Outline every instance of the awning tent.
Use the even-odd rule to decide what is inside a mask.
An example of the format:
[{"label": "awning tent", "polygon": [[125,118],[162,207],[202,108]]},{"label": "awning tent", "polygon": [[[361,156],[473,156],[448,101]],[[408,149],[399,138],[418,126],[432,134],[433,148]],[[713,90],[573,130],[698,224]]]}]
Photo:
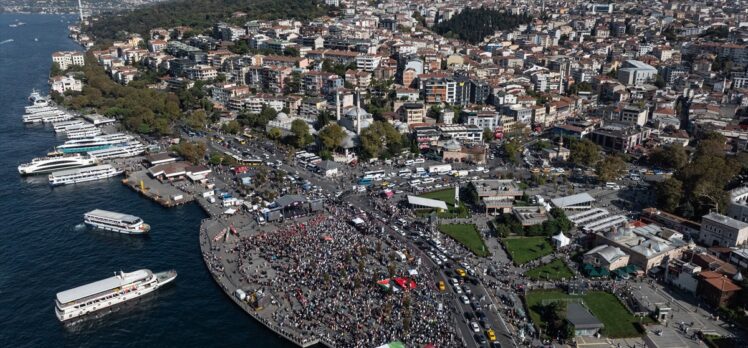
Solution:
[{"label": "awning tent", "polygon": [[552,237],[552,241],[555,247],[557,248],[561,248],[566,246],[569,245],[571,240],[562,233],[564,232],[559,232],[559,234]]}]

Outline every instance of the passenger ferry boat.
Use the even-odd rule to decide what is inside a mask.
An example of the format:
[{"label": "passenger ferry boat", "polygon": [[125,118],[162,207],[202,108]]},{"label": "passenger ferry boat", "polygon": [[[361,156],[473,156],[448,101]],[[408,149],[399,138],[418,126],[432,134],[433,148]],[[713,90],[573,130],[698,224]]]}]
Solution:
[{"label": "passenger ferry boat", "polygon": [[96,127],[93,126],[89,127],[84,127],[74,128],[62,133],[69,139],[79,139],[90,138],[90,137],[102,135],[101,130]]},{"label": "passenger ferry boat", "polygon": [[111,307],[124,302],[138,298],[152,292],[173,281],[177,276],[177,272],[173,270],[155,273],[147,269],[142,269],[131,272],[120,271],[111,277],[64,291],[57,293],[55,301],[55,313],[58,319],[62,322]]},{"label": "passenger ferry boat", "polygon": [[58,122],[54,122],[52,125],[55,133],[63,133],[70,129],[74,129],[85,126],[94,126],[89,123],[81,119],[75,119],[71,120]]},{"label": "passenger ferry boat", "polygon": [[145,224],[141,218],[131,215],[97,209],[84,214],[84,223],[91,226],[105,230],[127,234],[142,234],[150,232],[150,225]]},{"label": "passenger ferry boat", "polygon": [[52,172],[48,177],[50,185],[54,186],[79,183],[104,179],[120,175],[124,172],[110,165],[99,165],[97,166],[74,169]]},{"label": "passenger ferry boat", "polygon": [[26,106],[25,109],[25,113],[28,114],[33,114],[41,112],[51,111],[58,110],[57,106],[53,106],[48,104],[46,105],[36,105]]},{"label": "passenger ferry boat", "polygon": [[29,96],[28,99],[31,104],[34,105],[48,104],[50,101],[48,96],[45,96],[41,94],[38,90],[34,89],[32,89],[32,91]]},{"label": "passenger ferry boat", "polygon": [[55,122],[68,120],[73,118],[73,115],[70,114],[57,108],[52,108],[54,109],[41,111],[30,113],[25,114],[22,118],[24,123],[32,123],[51,122]]},{"label": "passenger ferry boat", "polygon": [[21,175],[30,175],[46,173],[63,170],[91,166],[95,165],[98,161],[96,158],[85,156],[78,154],[65,155],[61,153],[54,153],[47,157],[34,158],[30,163],[22,164],[18,166],[18,170]]},{"label": "passenger ferry boat", "polygon": [[97,150],[107,149],[113,146],[113,145],[125,143],[134,140],[133,136],[120,133],[116,133],[114,134],[102,135],[85,138],[68,140],[63,144],[56,147],[57,150],[66,153],[87,152]]},{"label": "passenger ferry boat", "polygon": [[107,149],[91,151],[88,152],[89,155],[100,160],[119,158],[131,157],[139,155],[145,152],[146,147],[141,143],[137,141],[132,141],[121,145],[117,145]]}]

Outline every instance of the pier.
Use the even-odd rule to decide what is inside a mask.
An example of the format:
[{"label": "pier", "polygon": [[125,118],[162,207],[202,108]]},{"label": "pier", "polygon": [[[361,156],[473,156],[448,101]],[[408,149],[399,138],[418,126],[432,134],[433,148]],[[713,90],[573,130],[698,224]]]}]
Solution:
[{"label": "pier", "polygon": [[125,173],[126,178],[122,180],[122,183],[144,196],[154,201],[167,208],[189,203],[195,200],[194,195],[188,191],[189,187],[187,185],[182,189],[176,186],[178,183],[162,182],[149,176],[146,170],[139,170]]}]

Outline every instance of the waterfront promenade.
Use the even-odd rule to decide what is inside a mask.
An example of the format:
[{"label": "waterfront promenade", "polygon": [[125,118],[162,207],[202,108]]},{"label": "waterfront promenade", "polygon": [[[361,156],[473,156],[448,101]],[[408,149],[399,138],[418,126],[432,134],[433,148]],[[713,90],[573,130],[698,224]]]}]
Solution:
[{"label": "waterfront promenade", "polygon": [[[201,206],[210,214],[212,218],[204,219],[201,224],[199,237],[201,250],[205,264],[210,272],[212,277],[232,301],[236,303],[244,311],[272,331],[297,345],[301,347],[307,347],[322,343],[319,338],[314,335],[304,335],[293,328],[285,327],[272,322],[272,318],[268,316],[270,309],[262,309],[254,308],[245,300],[239,299],[236,295],[236,290],[241,289],[240,283],[235,276],[237,270],[231,265],[221,262],[221,257],[217,255],[225,252],[230,239],[222,239],[216,240],[215,236],[223,230],[228,234],[228,220],[215,216],[216,212],[205,200],[197,199]],[[334,347],[329,344],[324,344],[329,347]],[[248,290],[245,286],[243,290]]]}]

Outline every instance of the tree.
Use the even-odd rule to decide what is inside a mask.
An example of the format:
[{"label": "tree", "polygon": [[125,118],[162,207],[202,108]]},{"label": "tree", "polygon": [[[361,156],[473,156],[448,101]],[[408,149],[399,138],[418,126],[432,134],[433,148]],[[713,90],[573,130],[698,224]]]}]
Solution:
[{"label": "tree", "polygon": [[484,142],[490,142],[494,139],[494,135],[493,131],[489,128],[485,128],[484,127],[482,136]]},{"label": "tree", "polygon": [[380,121],[374,121],[372,125],[361,132],[360,138],[363,154],[368,157],[371,158],[379,157],[388,154],[393,154],[399,152],[401,146],[402,138],[399,132],[389,123]]},{"label": "tree", "polygon": [[666,83],[662,76],[658,74],[655,79],[654,84],[657,88],[661,89],[666,87]]},{"label": "tree", "polygon": [[277,117],[277,111],[274,109],[265,105],[259,114],[255,114],[243,113],[238,116],[238,118],[242,123],[251,127],[263,128],[266,127],[269,122]]},{"label": "tree", "polygon": [[597,163],[596,167],[596,171],[599,180],[604,182],[616,180],[620,176],[621,172],[626,169],[626,162],[619,156],[615,155],[613,156],[609,156],[604,160]]},{"label": "tree", "polygon": [[577,165],[582,166],[589,167],[596,163],[599,159],[600,155],[599,150],[597,145],[591,141],[587,139],[577,140],[571,142],[570,149],[570,154],[569,161]]},{"label": "tree", "polygon": [[688,155],[686,152],[684,147],[675,145],[668,146],[664,146],[656,149],[649,155],[649,161],[653,166],[669,169],[679,169],[684,167],[688,161]]},{"label": "tree", "polygon": [[291,75],[284,80],[284,94],[298,93],[300,92],[301,80],[301,74],[297,71],[293,71]]},{"label": "tree", "polygon": [[198,164],[201,159],[205,156],[206,147],[204,142],[191,142],[182,140],[176,145],[173,148],[174,151],[186,160],[194,164]]},{"label": "tree", "polygon": [[493,34],[497,31],[514,29],[521,24],[529,23],[533,18],[526,15],[514,15],[508,12],[481,7],[476,9],[466,8],[456,15],[454,15],[448,20],[441,21],[432,28],[437,33],[446,37],[454,37],[474,44],[479,43],[486,37]]},{"label": "tree", "polygon": [[238,134],[241,130],[241,126],[238,121],[234,120],[231,120],[223,125],[222,128],[223,131],[230,134]]},{"label": "tree", "polygon": [[200,110],[196,110],[188,114],[189,115],[185,118],[185,122],[190,128],[197,129],[203,129],[208,122],[207,114],[206,114],[205,110],[201,109]]},{"label": "tree", "polygon": [[319,131],[318,136],[324,148],[328,150],[333,151],[337,149],[342,143],[346,135],[343,129],[337,124],[331,124]]},{"label": "tree", "polygon": [[332,117],[332,116],[329,112],[325,111],[320,111],[314,126],[316,130],[319,130],[323,128],[331,121]]},{"label": "tree", "polygon": [[656,185],[658,200],[658,206],[665,211],[675,212],[680,203],[683,196],[683,183],[679,180],[675,178],[668,178],[668,179]]},{"label": "tree", "polygon": [[63,70],[61,69],[59,64],[57,62],[53,62],[51,66],[50,75],[51,77],[60,76],[63,74]]},{"label": "tree", "polygon": [[503,148],[505,154],[507,158],[511,163],[516,164],[520,163],[521,145],[518,141],[513,140],[509,140],[504,143]]},{"label": "tree", "polygon": [[281,136],[282,135],[280,129],[273,127],[268,132],[268,137],[272,140],[278,140]]},{"label": "tree", "polygon": [[292,122],[290,131],[293,135],[293,139],[295,146],[299,147],[299,148],[303,147],[307,145],[307,141],[310,135],[309,130],[309,126],[304,120],[296,119]]}]

